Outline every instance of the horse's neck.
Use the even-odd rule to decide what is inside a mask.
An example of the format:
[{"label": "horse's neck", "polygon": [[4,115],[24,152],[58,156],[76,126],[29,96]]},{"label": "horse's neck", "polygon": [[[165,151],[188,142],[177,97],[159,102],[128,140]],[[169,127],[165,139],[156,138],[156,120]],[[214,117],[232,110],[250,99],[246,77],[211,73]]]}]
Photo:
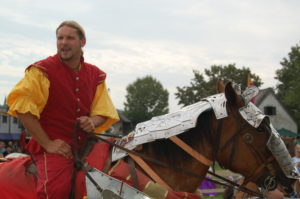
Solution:
[{"label": "horse's neck", "polygon": [[[209,167],[192,157],[171,141],[169,140],[162,140],[151,143],[145,144],[140,152],[141,153],[164,163],[168,165],[167,169],[160,166],[154,163],[149,163],[150,167],[173,189],[179,191],[184,191],[191,192],[195,191],[205,177]],[[210,143],[204,139],[205,135],[201,135],[202,132],[198,132],[199,129],[194,129],[184,135],[179,136],[186,144],[190,146],[195,150],[208,159],[212,160],[212,147]],[[187,171],[195,174],[199,176],[198,178],[185,175],[180,172],[176,172],[175,169],[180,169],[184,172]],[[203,142],[195,142],[195,139],[203,139]]]},{"label": "horse's neck", "polygon": [[[189,159],[184,159],[180,162],[172,163],[174,164],[169,164],[169,167],[165,167],[163,168],[155,164],[149,163],[150,167],[168,184],[171,188],[177,191],[194,192],[198,187],[199,186],[206,175],[209,168],[209,167],[200,163],[196,160],[192,158],[187,158]],[[189,175],[182,174],[185,172],[187,172],[198,175],[200,177],[192,177]],[[182,171],[178,173],[178,169]],[[174,170],[176,169],[177,171]]]}]

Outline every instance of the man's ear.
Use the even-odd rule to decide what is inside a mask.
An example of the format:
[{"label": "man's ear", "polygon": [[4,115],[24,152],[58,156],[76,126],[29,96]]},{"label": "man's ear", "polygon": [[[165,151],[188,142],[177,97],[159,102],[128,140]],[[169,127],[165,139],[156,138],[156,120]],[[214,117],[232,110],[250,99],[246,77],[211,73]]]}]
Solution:
[{"label": "man's ear", "polygon": [[81,47],[84,47],[86,44],[86,38],[85,37],[81,39]]},{"label": "man's ear", "polygon": [[217,93],[224,93],[225,89],[225,86],[222,80],[218,79],[217,82]]}]

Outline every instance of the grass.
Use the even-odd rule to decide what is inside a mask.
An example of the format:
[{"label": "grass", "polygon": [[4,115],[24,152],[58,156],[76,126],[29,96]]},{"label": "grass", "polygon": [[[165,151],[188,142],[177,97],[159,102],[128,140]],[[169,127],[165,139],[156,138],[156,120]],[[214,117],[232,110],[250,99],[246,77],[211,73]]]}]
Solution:
[{"label": "grass", "polygon": [[221,194],[219,194],[215,196],[202,196],[203,199],[222,199],[223,197],[223,195]]}]

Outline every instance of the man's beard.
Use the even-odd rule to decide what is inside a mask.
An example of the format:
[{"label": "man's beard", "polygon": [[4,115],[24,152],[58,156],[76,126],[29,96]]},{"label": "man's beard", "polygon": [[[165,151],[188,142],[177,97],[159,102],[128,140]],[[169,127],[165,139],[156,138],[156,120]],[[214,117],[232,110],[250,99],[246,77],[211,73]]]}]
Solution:
[{"label": "man's beard", "polygon": [[58,53],[63,61],[69,61],[73,59],[75,58],[73,57],[81,56],[83,52],[82,52],[81,48],[79,52],[75,52],[71,51],[67,53],[65,53],[62,51],[58,51]]}]

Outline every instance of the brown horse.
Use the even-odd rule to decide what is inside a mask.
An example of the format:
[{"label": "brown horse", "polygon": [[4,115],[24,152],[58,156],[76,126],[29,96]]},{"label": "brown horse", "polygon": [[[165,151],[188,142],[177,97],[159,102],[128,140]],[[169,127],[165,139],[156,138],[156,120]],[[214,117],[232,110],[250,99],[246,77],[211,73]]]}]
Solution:
[{"label": "brown horse", "polygon": [[[224,87],[223,83],[218,83],[218,92],[224,92],[227,100],[226,107],[229,116],[218,121],[215,116],[213,110],[206,111],[198,117],[197,126],[177,136],[183,141],[208,159],[216,161],[223,167],[229,169],[235,173],[239,173],[245,177],[245,182],[252,181],[260,187],[264,187],[267,177],[274,176],[277,182],[286,188],[286,191],[291,192],[293,180],[286,177],[279,165],[266,145],[270,137],[270,128],[268,118],[264,119],[258,128],[255,128],[245,121],[238,110],[245,105],[241,96],[237,95],[230,82]],[[189,171],[193,173],[205,176],[210,167],[193,158],[171,141],[166,139],[162,139],[142,145],[144,146],[138,152],[171,166],[169,168],[163,167],[151,162],[148,162],[152,169],[173,189],[179,191],[194,192],[203,179],[188,176],[178,172],[174,172],[172,166]]]},{"label": "brown horse", "polygon": [[[276,160],[269,149],[266,145],[270,137],[271,132],[268,118],[263,120],[257,129],[252,126],[240,116],[239,108],[246,106],[241,96],[237,95],[230,82],[225,87],[222,83],[218,83],[218,92],[224,92],[227,100],[226,107],[228,116],[222,119],[217,120],[213,110],[208,110],[199,115],[196,127],[178,135],[178,138],[211,161],[216,161],[223,167],[229,169],[234,172],[239,173],[245,177],[245,182],[252,181],[260,187],[264,187],[270,176],[275,178],[277,182],[286,188],[286,191],[291,191],[293,181],[287,178]],[[209,166],[193,158],[171,141],[167,139],[160,139],[143,145],[137,152],[146,156],[157,160],[170,167],[164,167],[148,161],[149,166],[174,190],[186,192],[194,192],[202,181],[202,178],[193,177],[174,171],[173,167],[191,172],[204,177],[208,171]]]}]

